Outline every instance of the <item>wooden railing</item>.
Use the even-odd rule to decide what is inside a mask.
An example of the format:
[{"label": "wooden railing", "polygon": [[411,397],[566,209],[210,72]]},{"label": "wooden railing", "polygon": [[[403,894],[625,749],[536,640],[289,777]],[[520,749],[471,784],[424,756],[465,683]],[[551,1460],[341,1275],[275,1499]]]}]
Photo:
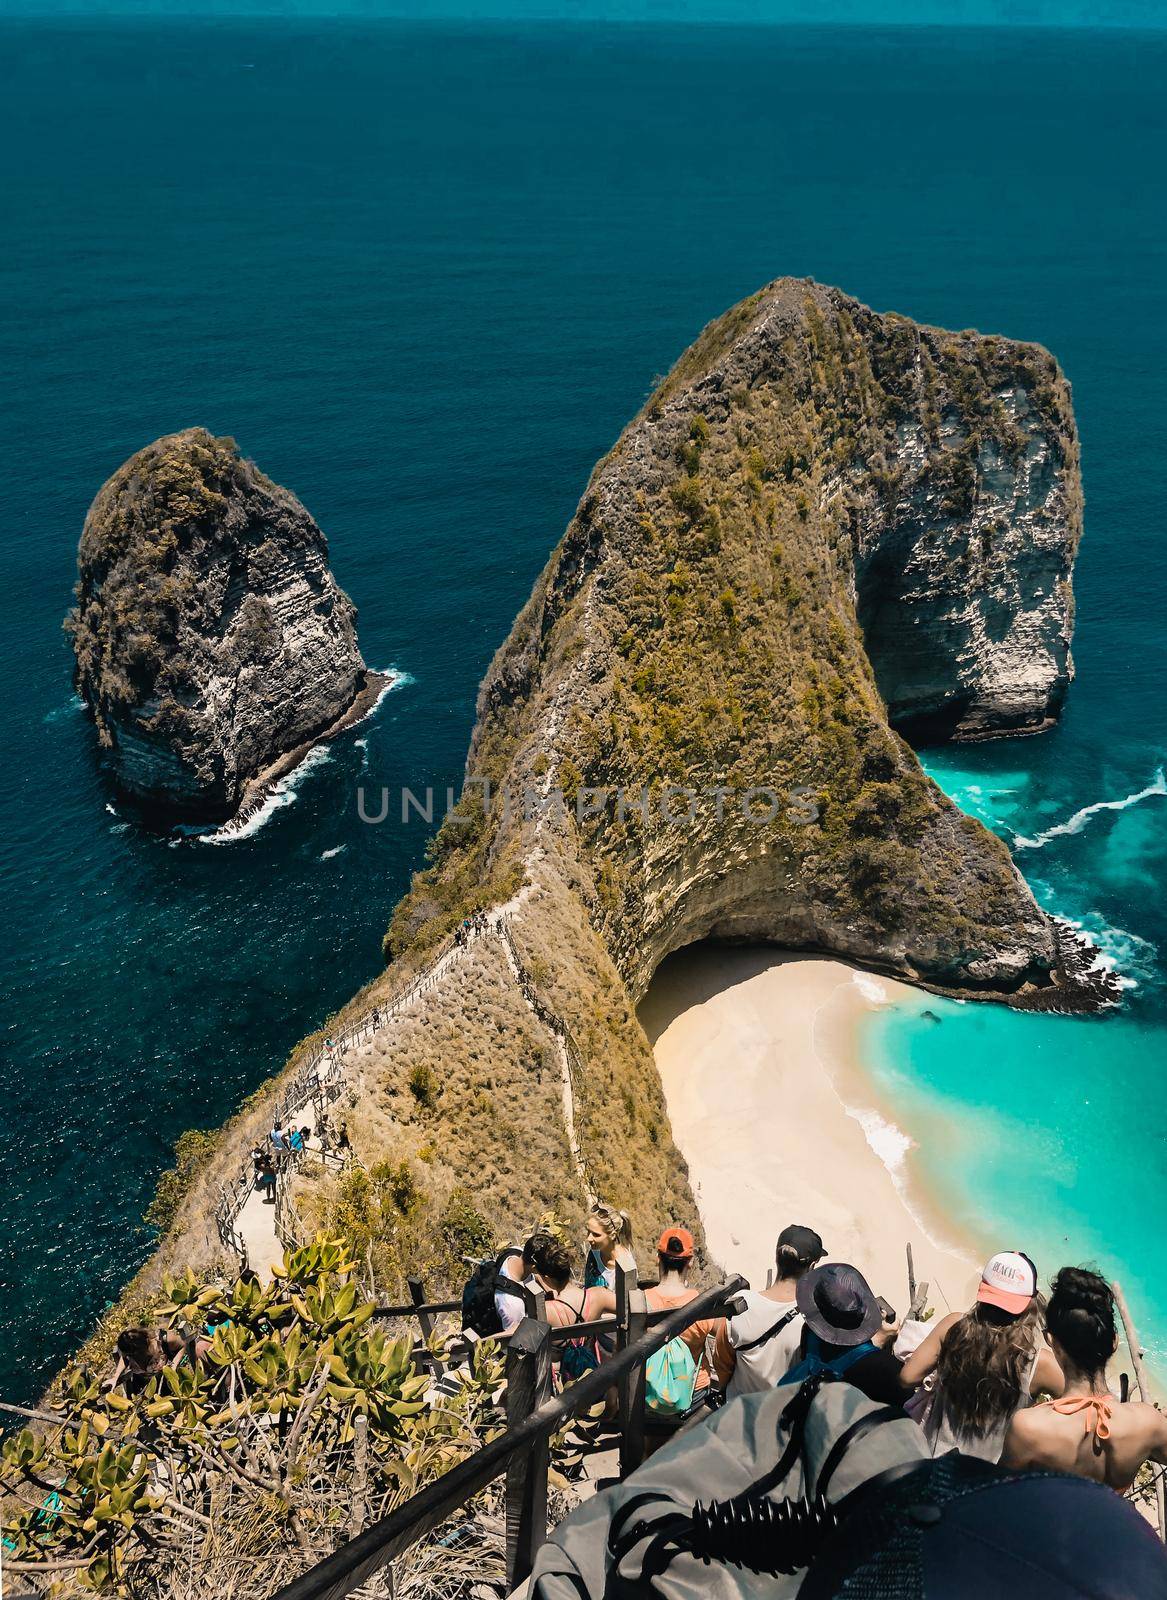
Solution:
[{"label": "wooden railing", "polygon": [[[651,1313],[633,1272],[617,1271],[617,1315],[588,1323],[555,1328],[531,1315],[524,1318],[508,1339],[506,1355],[506,1431],[342,1546],[322,1562],[279,1590],[272,1600],[341,1600],[438,1526],[496,1478],[505,1474],[507,1586],[513,1590],[530,1575],[535,1557],[547,1534],[547,1488],[551,1437],[577,1415],[594,1407],[614,1388],[617,1392],[620,1469],[622,1478],[642,1463],[646,1444],[645,1367],[650,1357],[694,1322],[738,1310],[736,1296],[749,1285],[741,1276],[705,1291],[676,1311]],[[614,1334],[616,1347],[611,1358],[556,1396],[552,1392],[552,1346],[592,1334]],[[415,1304],[382,1309],[379,1315],[435,1314],[453,1308],[453,1302]]]}]

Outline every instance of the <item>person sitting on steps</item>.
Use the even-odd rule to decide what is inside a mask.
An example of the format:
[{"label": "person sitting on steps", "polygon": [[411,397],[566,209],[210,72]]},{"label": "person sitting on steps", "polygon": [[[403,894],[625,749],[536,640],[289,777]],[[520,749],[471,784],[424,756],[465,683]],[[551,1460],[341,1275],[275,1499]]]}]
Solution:
[{"label": "person sitting on steps", "polygon": [[819,1233],[804,1225],[789,1225],[779,1234],[776,1247],[776,1278],[772,1287],[761,1291],[745,1290],[740,1297],[746,1302],[746,1309],[736,1316],[720,1321],[713,1352],[714,1371],[728,1399],[776,1387],[798,1356],[804,1318],[795,1300],[798,1283],[826,1253]]},{"label": "person sitting on steps", "polygon": [[1065,1267],[1056,1275],[1044,1320],[1054,1356],[1066,1379],[1062,1396],[1014,1414],[1006,1438],[1001,1464],[1007,1468],[1056,1470],[1091,1479],[1125,1494],[1146,1460],[1167,1464],[1167,1419],[1154,1405],[1137,1402],[1118,1404],[1107,1385],[1106,1368],[1118,1345],[1113,1291],[1101,1276],[1084,1268]]},{"label": "person sitting on steps", "polygon": [[1055,1358],[1044,1340],[1036,1270],[1032,1259],[1021,1251],[1004,1251],[994,1255],[984,1267],[974,1306],[963,1315],[954,1313],[942,1318],[904,1363],[900,1378],[908,1391],[923,1387],[908,1403],[920,1423],[934,1456],[953,1450],[997,1463],[1014,1415],[1031,1404],[1031,1397],[1042,1391],[1059,1397],[1065,1380]]},{"label": "person sitting on steps", "polygon": [[862,1274],[852,1264],[828,1263],[802,1276],[796,1286],[796,1302],[803,1316],[798,1358],[780,1381],[780,1386],[796,1386],[821,1372],[846,1379],[873,1401],[901,1408],[906,1400],[900,1378],[900,1363],[890,1346],[898,1330],[893,1313],[885,1312]]},{"label": "person sitting on steps", "polygon": [[[546,1317],[551,1326],[567,1327],[613,1315],[616,1309],[616,1297],[612,1291],[603,1287],[586,1288],[573,1277],[571,1258],[567,1248],[549,1236],[537,1237],[528,1244],[532,1247],[534,1279],[544,1289]],[[600,1363],[604,1355],[596,1336],[553,1345],[553,1361],[565,1377],[576,1379]]]},{"label": "person sitting on steps", "polygon": [[[648,1308],[653,1311],[673,1311],[688,1304],[697,1297],[699,1291],[690,1285],[689,1279],[695,1253],[695,1244],[692,1234],[682,1227],[665,1228],[658,1242],[658,1283],[644,1291]],[[706,1358],[709,1341],[715,1336],[721,1324],[721,1318],[708,1318],[693,1322],[679,1336],[692,1355],[697,1371],[694,1392],[698,1394],[708,1388],[710,1381],[710,1363]]]}]

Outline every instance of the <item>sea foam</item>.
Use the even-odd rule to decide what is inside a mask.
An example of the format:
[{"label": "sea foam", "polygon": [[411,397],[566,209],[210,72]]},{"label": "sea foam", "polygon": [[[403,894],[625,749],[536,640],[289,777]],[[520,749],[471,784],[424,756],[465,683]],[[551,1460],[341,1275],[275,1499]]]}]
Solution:
[{"label": "sea foam", "polygon": [[242,822],[232,821],[209,832],[198,832],[194,834],[199,843],[211,845],[231,844],[253,836],[280,810],[296,802],[298,785],[311,771],[332,760],[331,749],[326,745],[318,745],[311,750],[292,772],[280,779],[258,807]]},{"label": "sea foam", "polygon": [[1121,799],[1104,800],[1095,802],[1080,809],[1065,821],[1057,824],[1031,837],[1017,835],[1014,840],[1015,849],[1038,849],[1055,838],[1076,835],[1086,827],[1094,816],[1110,811],[1119,812],[1150,798],[1167,796],[1167,775],[1161,766],[1150,785]]}]

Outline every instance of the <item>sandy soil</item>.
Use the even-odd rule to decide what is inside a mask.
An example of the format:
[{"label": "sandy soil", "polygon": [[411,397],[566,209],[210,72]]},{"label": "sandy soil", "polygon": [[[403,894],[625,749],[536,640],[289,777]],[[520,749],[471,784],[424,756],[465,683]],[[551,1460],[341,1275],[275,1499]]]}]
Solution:
[{"label": "sandy soil", "polygon": [[831,1259],[852,1261],[902,1315],[908,1305],[905,1245],[912,1244],[918,1279],[932,1282],[932,1304],[961,1310],[970,1303],[979,1271],[972,1246],[944,1222],[926,1194],[906,1191],[901,1173],[892,1173],[908,1145],[877,1101],[859,1060],[857,1034],[865,1012],[915,994],[904,985],[857,971],[835,960],[784,955],[771,948],[696,946],[663,963],[639,1011],[654,1048],[676,1140],[688,1163],[710,1250],[722,1267],[743,1272],[757,1288],[765,1285],[778,1231],[790,1221],[811,1225],[820,1233]]}]

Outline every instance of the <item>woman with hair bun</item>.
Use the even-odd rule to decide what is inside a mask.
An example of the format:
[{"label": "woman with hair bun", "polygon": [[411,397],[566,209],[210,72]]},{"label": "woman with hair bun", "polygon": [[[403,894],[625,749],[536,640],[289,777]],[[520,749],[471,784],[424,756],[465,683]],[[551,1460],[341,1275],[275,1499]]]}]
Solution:
[{"label": "woman with hair bun", "polygon": [[1129,1488],[1146,1459],[1167,1463],[1167,1420],[1154,1405],[1138,1403],[1119,1404],[1107,1385],[1106,1368],[1117,1347],[1114,1296],[1104,1278],[1084,1268],[1065,1267],[1057,1274],[1045,1316],[1047,1336],[1066,1380],[1062,1396],[1013,1417],[1001,1464],[1013,1468],[1041,1468],[1062,1471],[1103,1483],[1122,1493]]}]

